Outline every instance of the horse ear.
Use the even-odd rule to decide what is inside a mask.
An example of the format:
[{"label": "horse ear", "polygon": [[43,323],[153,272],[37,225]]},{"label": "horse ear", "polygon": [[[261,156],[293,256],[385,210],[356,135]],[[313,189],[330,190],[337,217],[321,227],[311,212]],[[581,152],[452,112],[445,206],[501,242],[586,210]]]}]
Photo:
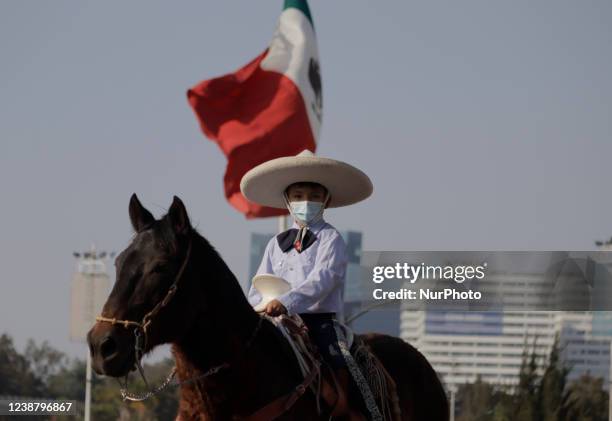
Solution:
[{"label": "horse ear", "polygon": [[173,201],[170,208],[168,212],[168,217],[170,221],[172,227],[175,233],[183,235],[188,233],[191,229],[191,224],[188,216],[187,211],[181,199],[174,195]]},{"label": "horse ear", "polygon": [[136,232],[140,232],[148,226],[152,224],[155,220],[152,214],[146,209],[142,205],[137,197],[135,193],[131,197],[129,205],[129,214],[131,222],[133,227]]}]

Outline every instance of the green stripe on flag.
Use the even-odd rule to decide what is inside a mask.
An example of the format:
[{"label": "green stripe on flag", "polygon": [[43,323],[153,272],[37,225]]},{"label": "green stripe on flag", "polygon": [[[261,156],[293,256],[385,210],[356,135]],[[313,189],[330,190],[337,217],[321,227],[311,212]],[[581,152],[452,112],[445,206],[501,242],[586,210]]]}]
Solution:
[{"label": "green stripe on flag", "polygon": [[312,18],[308,4],[306,0],[285,0],[283,11],[289,8],[295,8],[301,11],[308,19],[313,27],[314,29],[314,26]]}]

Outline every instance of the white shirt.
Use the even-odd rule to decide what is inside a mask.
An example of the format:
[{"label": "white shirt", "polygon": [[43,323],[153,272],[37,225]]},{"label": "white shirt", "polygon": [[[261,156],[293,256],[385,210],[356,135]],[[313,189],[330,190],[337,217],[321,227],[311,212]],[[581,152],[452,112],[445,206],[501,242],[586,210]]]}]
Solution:
[{"label": "white shirt", "polygon": [[[268,243],[258,270],[257,274],[272,274],[282,278],[291,285],[291,290],[277,298],[287,309],[288,313],[314,313],[333,312],[343,314],[343,299],[346,270],[348,259],[344,240],[335,228],[322,219],[308,228],[317,238],[310,246],[299,253],[293,248],[286,252],[282,251],[275,236]],[[261,296],[252,285],[248,294],[248,299],[253,307],[261,301]],[[292,228],[300,228],[295,222]]]}]

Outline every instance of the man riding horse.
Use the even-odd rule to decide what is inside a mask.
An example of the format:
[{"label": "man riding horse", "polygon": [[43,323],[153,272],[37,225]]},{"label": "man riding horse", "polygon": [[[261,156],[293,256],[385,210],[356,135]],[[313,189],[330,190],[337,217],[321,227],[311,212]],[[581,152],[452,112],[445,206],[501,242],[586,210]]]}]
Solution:
[{"label": "man riding horse", "polygon": [[[371,195],[373,188],[369,178],[360,170],[346,163],[313,155],[310,151],[306,150],[296,156],[284,157],[265,162],[249,171],[242,179],[241,190],[246,198],[261,205],[278,208],[287,208],[293,219],[293,226],[270,240],[265,250],[257,275],[270,274],[280,277],[290,284],[290,290],[275,299],[262,303],[262,296],[252,284],[248,294],[248,301],[271,317],[283,314],[298,314],[307,327],[311,338],[324,360],[333,370],[343,390],[347,391],[351,378],[346,359],[340,348],[335,325],[343,312],[343,295],[347,264],[346,244],[338,231],[322,217],[326,208],[347,206],[365,199]],[[340,391],[334,415],[350,411],[345,394]]]}]

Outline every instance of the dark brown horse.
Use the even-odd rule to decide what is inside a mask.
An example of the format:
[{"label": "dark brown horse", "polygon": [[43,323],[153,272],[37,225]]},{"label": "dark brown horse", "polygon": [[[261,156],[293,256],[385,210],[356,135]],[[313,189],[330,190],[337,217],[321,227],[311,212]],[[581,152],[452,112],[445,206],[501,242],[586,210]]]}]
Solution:
[{"label": "dark brown horse", "polygon": [[[235,277],[216,251],[191,225],[183,202],[175,196],[167,215],[157,221],[133,194],[129,208],[130,218],[136,234],[131,243],[116,259],[116,283],[102,311],[102,317],[87,335],[96,373],[121,378],[134,368],[137,358],[135,331],[147,339],[141,343],[144,354],[163,343],[172,343],[179,381],[183,381],[206,374],[211,368],[222,367],[219,371],[182,385],[179,413],[183,420],[211,420],[218,421],[243,419],[277,398],[293,391],[303,378],[293,354],[274,326],[253,311]],[[384,335],[363,335],[364,339],[396,382],[403,420],[418,421],[447,421],[449,411],[444,390],[435,372],[420,352],[400,339]],[[318,415],[314,394],[308,389],[278,420],[313,420],[330,418]],[[122,322],[108,323],[114,319]]]}]

